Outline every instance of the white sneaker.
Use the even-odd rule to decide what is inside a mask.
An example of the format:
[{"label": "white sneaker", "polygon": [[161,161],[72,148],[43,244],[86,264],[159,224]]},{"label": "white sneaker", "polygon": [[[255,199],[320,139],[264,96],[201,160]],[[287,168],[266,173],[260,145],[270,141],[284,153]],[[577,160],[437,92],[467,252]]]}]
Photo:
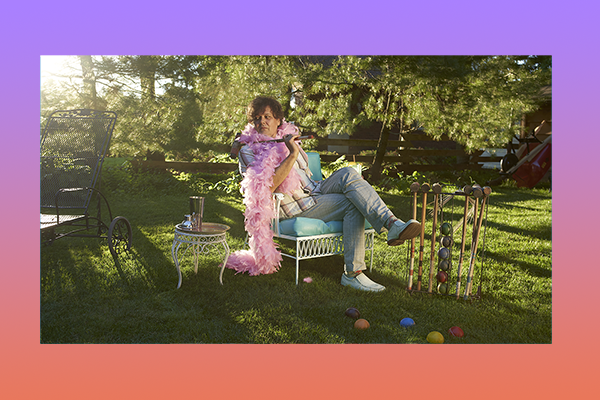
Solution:
[{"label": "white sneaker", "polygon": [[421,231],[421,225],[417,220],[411,219],[405,223],[399,220],[395,221],[395,222],[389,230],[387,238],[387,245],[394,246],[403,244],[405,240],[411,239],[419,235]]},{"label": "white sneaker", "polygon": [[359,273],[356,277],[350,277],[343,273],[341,280],[341,284],[344,286],[349,286],[353,288],[365,291],[378,292],[383,290],[386,288],[382,285],[378,284],[374,282],[363,273]]}]

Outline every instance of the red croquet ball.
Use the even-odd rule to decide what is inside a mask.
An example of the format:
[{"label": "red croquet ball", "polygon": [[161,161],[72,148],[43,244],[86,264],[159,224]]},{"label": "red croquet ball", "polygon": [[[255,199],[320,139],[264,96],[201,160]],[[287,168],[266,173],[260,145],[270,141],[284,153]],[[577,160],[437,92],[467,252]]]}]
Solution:
[{"label": "red croquet ball", "polygon": [[370,326],[369,322],[365,319],[357,319],[357,320],[354,324],[354,326],[356,329],[365,330],[369,328]]},{"label": "red croquet ball", "polygon": [[345,311],[345,315],[351,318],[357,319],[360,315],[359,311],[355,308],[354,307],[350,307]]},{"label": "red croquet ball", "polygon": [[448,278],[448,274],[447,273],[443,271],[439,271],[437,275],[437,281],[441,283],[446,282],[447,278]]},{"label": "red croquet ball", "polygon": [[449,329],[449,334],[454,337],[461,338],[464,336],[464,332],[463,331],[460,327],[456,326],[454,326]]}]

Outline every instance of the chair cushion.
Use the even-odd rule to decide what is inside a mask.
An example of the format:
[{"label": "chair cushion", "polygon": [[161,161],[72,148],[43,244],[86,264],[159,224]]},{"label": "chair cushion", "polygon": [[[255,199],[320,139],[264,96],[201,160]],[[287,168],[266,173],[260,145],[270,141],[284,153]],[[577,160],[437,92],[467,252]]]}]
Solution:
[{"label": "chair cushion", "polygon": [[[331,221],[326,223],[319,219],[300,217],[295,218],[287,219],[279,221],[279,227],[280,233],[292,236],[310,236],[334,233],[342,233],[342,221]],[[373,227],[371,225],[368,221],[365,221],[365,229],[369,229]]]},{"label": "chair cushion", "polygon": [[309,168],[312,173],[313,174],[311,178],[316,181],[320,181],[324,179],[323,178],[321,170],[321,166],[320,157],[319,153],[313,152],[309,152],[307,153],[308,159],[308,164]]}]

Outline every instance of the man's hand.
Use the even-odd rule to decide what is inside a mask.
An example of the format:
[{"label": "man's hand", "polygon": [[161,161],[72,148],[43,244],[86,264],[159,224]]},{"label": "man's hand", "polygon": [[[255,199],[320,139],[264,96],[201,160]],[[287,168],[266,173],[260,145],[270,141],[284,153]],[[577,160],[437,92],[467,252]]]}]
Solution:
[{"label": "man's hand", "polygon": [[298,154],[299,152],[299,148],[298,144],[294,139],[300,135],[298,134],[294,135],[292,134],[288,134],[283,137],[285,145],[289,150],[291,154]]}]

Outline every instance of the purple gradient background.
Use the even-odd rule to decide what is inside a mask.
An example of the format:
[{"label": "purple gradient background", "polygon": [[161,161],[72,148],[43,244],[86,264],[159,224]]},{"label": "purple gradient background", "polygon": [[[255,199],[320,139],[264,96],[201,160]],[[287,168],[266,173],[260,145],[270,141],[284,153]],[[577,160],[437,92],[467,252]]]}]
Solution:
[{"label": "purple gradient background", "polygon": [[[595,194],[589,174],[597,160],[598,129],[593,117],[597,112],[599,86],[597,8],[584,1],[563,3],[508,1],[493,3],[458,1],[453,3],[380,1],[362,5],[339,1],[335,3],[312,0],[294,3],[264,2],[245,5],[230,1],[206,5],[196,1],[131,3],[108,1],[98,4],[69,1],[32,5],[10,3],[3,7],[0,74],[1,84],[1,206],[4,229],[0,229],[1,262],[0,307],[2,311],[0,392],[3,398],[162,398],[186,395],[210,398],[231,398],[255,393],[267,398],[339,398],[343,396],[383,398],[467,393],[485,398],[585,398],[593,390],[598,352],[598,329],[595,263],[587,250],[594,248]],[[553,124],[555,128],[553,190],[553,345],[400,346],[396,345],[341,346],[275,345],[269,346],[203,345],[39,345],[39,249],[38,245],[39,119],[39,56],[55,54],[549,54],[554,57]],[[269,36],[260,36],[263,27],[277,26]],[[577,187],[579,196],[566,196],[568,188]],[[430,385],[437,375],[437,388]]]}]

